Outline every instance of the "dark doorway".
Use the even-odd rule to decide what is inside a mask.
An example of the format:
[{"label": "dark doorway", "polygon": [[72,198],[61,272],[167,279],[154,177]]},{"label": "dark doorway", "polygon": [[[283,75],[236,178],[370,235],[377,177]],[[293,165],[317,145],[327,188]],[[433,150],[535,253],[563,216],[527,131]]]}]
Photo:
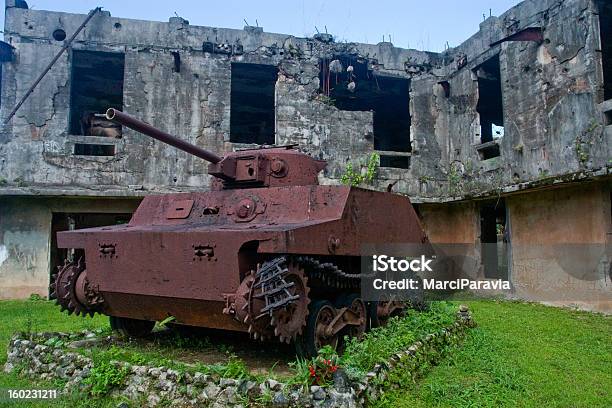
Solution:
[{"label": "dark doorway", "polygon": [[[342,110],[359,111],[373,111],[373,128],[374,150],[405,153],[411,152],[410,132],[411,120],[409,108],[410,79],[378,75],[373,70],[369,68],[367,59],[352,55],[342,54],[320,60],[320,91],[333,105]],[[410,156],[381,155],[381,167],[387,167],[409,168],[410,163]]]},{"label": "dark doorway", "polygon": [[508,279],[508,257],[509,233],[507,227],[505,199],[501,199],[483,203],[480,208],[480,214],[481,236],[480,234],[482,263],[484,271],[484,277],[492,279]]},{"label": "dark doorway", "polygon": [[612,3],[608,0],[598,0],[599,18],[602,59],[602,63],[604,80],[604,100],[612,99]]},{"label": "dark doorway", "polygon": [[[479,97],[477,105],[477,111],[480,115],[481,135],[481,143],[486,143],[503,136],[503,129],[504,123],[501,79],[499,55],[498,55],[486,61],[474,70],[478,81],[478,93]],[[499,150],[496,152],[489,152],[499,156]]]},{"label": "dark doorway", "polygon": [[80,257],[84,256],[83,250],[71,251],[71,250],[57,247],[57,232],[64,231],[128,223],[131,218],[132,213],[53,213],[52,216],[50,253],[50,275],[56,274],[59,266],[63,265],[66,259],[76,260]]},{"label": "dark doorway", "polygon": [[263,145],[271,145],[275,143],[275,87],[278,76],[278,67],[269,65],[239,63],[231,63],[231,102],[230,125],[230,141],[237,143],[251,143]]},{"label": "dark doorway", "polygon": [[121,137],[121,126],[106,120],[101,115],[105,113],[108,108],[123,109],[123,88],[125,57],[123,53],[116,53],[73,50],[72,55],[71,88],[70,99],[70,134],[76,135],[112,137]]}]

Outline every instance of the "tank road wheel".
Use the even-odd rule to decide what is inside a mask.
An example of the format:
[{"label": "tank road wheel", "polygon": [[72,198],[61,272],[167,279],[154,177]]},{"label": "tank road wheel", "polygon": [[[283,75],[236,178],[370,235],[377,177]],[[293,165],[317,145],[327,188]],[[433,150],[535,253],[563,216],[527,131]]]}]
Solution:
[{"label": "tank road wheel", "polygon": [[274,311],[271,319],[271,323],[274,328],[274,334],[278,337],[280,341],[288,344],[302,334],[303,329],[307,322],[306,320],[309,313],[308,306],[310,302],[309,295],[309,289],[307,283],[307,279],[302,268],[294,263],[288,264],[288,272],[284,278],[285,282],[292,285],[288,290],[290,296],[297,296],[297,300],[280,309]]},{"label": "tank road wheel", "polygon": [[387,325],[390,318],[397,316],[401,316],[405,311],[408,305],[405,301],[391,300],[381,301],[373,301],[369,303],[368,310],[370,321],[370,327],[373,328]]},{"label": "tank road wheel", "polygon": [[337,312],[333,305],[328,301],[324,300],[318,300],[311,303],[309,309],[309,314],[304,334],[296,342],[296,349],[299,355],[305,358],[315,357],[319,349],[328,345],[335,349],[337,348],[339,341],[339,333],[328,335],[327,330],[336,317]]},{"label": "tank road wheel", "polygon": [[360,323],[356,325],[347,325],[346,330],[341,334],[351,337],[361,338],[367,329],[368,316],[367,307],[364,301],[360,298],[358,294],[349,294],[340,298],[338,303],[339,307],[347,307],[351,310]]},{"label": "tank road wheel", "polygon": [[[373,328],[386,325],[391,317],[404,315],[407,309],[411,308],[420,311],[427,310],[423,288],[421,283],[420,289],[409,291],[407,300],[399,300],[391,295],[377,301],[368,302],[368,310],[370,323],[370,327]],[[418,275],[414,274],[408,276],[412,279],[421,279]]]},{"label": "tank road wheel", "polygon": [[151,333],[155,323],[154,321],[141,320],[137,319],[126,318],[113,316],[109,317],[111,327],[113,330],[118,332],[124,336],[139,338],[146,337]]}]

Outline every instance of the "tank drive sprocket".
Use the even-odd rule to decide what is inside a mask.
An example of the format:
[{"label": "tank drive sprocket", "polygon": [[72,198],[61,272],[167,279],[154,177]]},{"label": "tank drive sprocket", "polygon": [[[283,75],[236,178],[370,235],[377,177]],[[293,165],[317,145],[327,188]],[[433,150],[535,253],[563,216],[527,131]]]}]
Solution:
[{"label": "tank drive sprocket", "polygon": [[93,316],[103,301],[101,295],[91,287],[87,278],[85,267],[81,259],[75,262],[66,262],[52,278],[50,286],[50,298],[55,299],[57,305],[59,305],[62,311],[67,311],[69,315],[73,313],[84,317],[88,315]]},{"label": "tank drive sprocket", "polygon": [[247,325],[249,333],[256,339],[265,340],[276,336],[281,342],[289,343],[302,333],[308,315],[309,291],[306,277],[302,268],[297,263],[289,263],[285,257],[278,257],[260,264],[243,279],[237,291],[233,294],[225,297],[227,303],[224,313],[232,315],[239,321]]},{"label": "tank drive sprocket", "polygon": [[248,326],[248,332],[254,339],[263,341],[272,337],[273,333],[270,327],[270,316],[263,314],[259,311],[264,307],[264,300],[259,297],[256,288],[252,287],[256,279],[256,270],[252,270],[249,275],[244,278],[235,295],[233,308],[235,309],[235,318]]},{"label": "tank drive sprocket", "polygon": [[271,323],[274,328],[274,334],[278,337],[281,342],[289,343],[301,335],[306,324],[309,311],[309,302],[310,304],[308,281],[303,269],[300,265],[294,262],[289,262],[287,266],[287,272],[283,279],[286,284],[290,285],[286,290],[285,296],[294,299],[288,303],[285,307],[276,309],[272,314]]}]

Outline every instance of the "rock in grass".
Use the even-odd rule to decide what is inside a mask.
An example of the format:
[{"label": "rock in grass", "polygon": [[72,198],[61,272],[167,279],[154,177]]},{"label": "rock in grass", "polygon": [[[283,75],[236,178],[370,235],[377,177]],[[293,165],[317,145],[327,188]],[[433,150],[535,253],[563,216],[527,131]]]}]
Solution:
[{"label": "rock in grass", "polygon": [[207,402],[210,398],[206,392],[207,391],[202,391],[198,396],[197,398],[202,401]]},{"label": "rock in grass", "polygon": [[192,382],[197,385],[201,385],[204,386],[208,384],[208,383],[212,381],[212,377],[209,375],[198,372],[197,372],[193,375],[192,380]]},{"label": "rock in grass", "polygon": [[228,403],[233,404],[239,403],[238,402],[238,395],[236,387],[232,386],[229,386],[223,390],[222,393],[223,399],[225,399]]},{"label": "rock in grass", "polygon": [[317,389],[313,392],[311,389],[312,396],[313,394],[313,399],[317,401],[321,401],[325,399],[327,395],[326,391],[321,387],[317,387]]},{"label": "rock in grass", "polygon": [[269,389],[273,391],[278,391],[282,388],[283,384],[273,379],[267,379],[265,382]]},{"label": "rock in grass", "polygon": [[333,373],[333,380],[334,386],[338,391],[342,392],[346,392],[346,391],[350,386],[350,382],[348,376],[344,370],[343,369],[339,369]]},{"label": "rock in grass", "polygon": [[237,384],[237,380],[229,378],[222,378],[219,383],[219,385],[223,388],[231,386],[236,386]]},{"label": "rock in grass", "polygon": [[221,388],[213,383],[209,383],[204,389],[204,391],[208,397],[209,398],[214,398],[218,395],[221,390]]},{"label": "rock in grass", "polygon": [[150,368],[148,371],[148,375],[152,377],[159,377],[161,373],[161,371],[159,368],[153,367],[155,368]]},{"label": "rock in grass", "polygon": [[147,406],[152,407],[154,407],[158,405],[160,401],[160,397],[156,394],[150,394],[147,398]]},{"label": "rock in grass", "polygon": [[71,349],[88,348],[104,343],[106,342],[104,341],[106,340],[97,338],[93,337],[95,338],[91,338],[80,340],[78,340],[68,343],[67,347]]},{"label": "rock in grass", "polygon": [[178,378],[180,374],[178,371],[172,369],[168,369],[166,373],[167,377],[167,379],[174,381],[176,381]]},{"label": "rock in grass", "polygon": [[279,391],[274,394],[272,401],[272,405],[275,407],[283,408],[289,406],[289,399],[280,391]]},{"label": "rock in grass", "polygon": [[242,380],[238,386],[238,391],[242,394],[248,395],[251,391],[252,390],[256,387],[257,383],[253,381],[247,380]]}]

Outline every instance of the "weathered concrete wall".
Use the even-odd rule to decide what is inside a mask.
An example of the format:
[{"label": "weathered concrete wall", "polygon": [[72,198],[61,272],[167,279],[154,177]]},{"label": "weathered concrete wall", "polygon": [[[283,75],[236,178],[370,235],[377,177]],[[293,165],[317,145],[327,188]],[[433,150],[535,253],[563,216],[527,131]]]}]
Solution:
[{"label": "weathered concrete wall", "polygon": [[[285,35],[264,33],[256,30],[233,30],[191,26],[173,18],[170,23],[163,23],[120,19],[101,14],[94,18],[72,49],[125,52],[124,109],[150,123],[208,149],[223,152],[244,146],[229,142],[230,110],[230,63],[239,62],[278,65],[282,68],[277,91],[277,143],[290,143],[297,139],[314,153],[344,165],[346,159],[362,155],[372,150],[372,141],[364,138],[367,133],[371,134],[372,116],[370,112],[342,112],[312,99],[318,88],[318,62],[320,57],[338,52],[348,52],[374,58],[379,71],[405,76],[404,61],[410,58],[428,62],[430,53],[395,48],[390,45],[327,44],[311,39],[300,39]],[[70,80],[70,53],[66,53],[57,63],[2,133],[0,154],[16,158],[0,162],[0,173],[8,186],[41,188],[55,184],[58,190],[88,190],[92,185],[113,187],[144,186],[143,192],[207,188],[206,166],[203,162],[128,130],[120,141],[68,135]],[[63,43],[52,40],[51,33],[56,28],[63,28],[68,34],[75,29],[85,16],[11,8],[7,10],[6,20],[7,40],[15,47],[16,61],[5,64],[2,112],[5,117],[18,96],[22,95],[43,67],[40,61],[49,61]],[[112,157],[85,157],[72,155],[72,147],[76,143],[114,143],[118,153]],[[202,52],[202,41],[231,46],[241,45],[244,51],[231,55]],[[172,72],[172,51],[179,51],[181,56],[181,72]],[[338,177],[339,167],[330,166],[330,177]],[[355,141],[353,148],[345,149],[346,139]]]},{"label": "weathered concrete wall", "polygon": [[[507,208],[511,258],[509,272],[514,291],[512,296],[559,305],[574,306],[608,313],[612,312],[612,278],[610,274],[612,239],[611,192],[609,184],[602,182],[590,182],[507,196],[504,201]],[[464,244],[469,256],[480,262],[480,226],[478,201],[450,204],[421,204],[419,209],[423,226],[433,244]],[[480,265],[473,275],[482,279],[484,275]],[[442,245],[444,249],[455,247]]]},{"label": "weathered concrete wall", "polygon": [[478,242],[480,234],[479,229],[479,223],[477,205],[473,202],[441,205],[437,204],[423,204],[419,206],[419,210],[423,227],[432,243],[447,244],[474,244]]},{"label": "weathered concrete wall", "polygon": [[56,212],[79,213],[130,213],[134,211],[139,201],[138,199],[125,200],[103,199],[73,199],[14,197],[1,197],[0,202],[0,299],[7,298],[22,298],[34,293],[47,297],[50,272],[50,268],[58,265],[49,266],[51,234],[52,213]]},{"label": "weathered concrete wall", "polygon": [[36,200],[25,200],[3,199],[0,202],[0,282],[0,298],[21,298],[26,297],[33,293],[37,293],[46,296],[49,277],[48,261],[51,224],[50,212]]},{"label": "weathered concrete wall", "polygon": [[517,295],[522,298],[544,301],[554,304],[574,305],[593,310],[612,312],[612,278],[610,274],[612,239],[612,226],[610,202],[610,186],[603,183],[589,183],[579,185],[507,197],[506,202],[511,222],[512,258],[511,276]]},{"label": "weathered concrete wall", "polygon": [[[509,186],[582,172],[586,175],[608,166],[612,154],[609,133],[604,131],[600,100],[602,82],[598,20],[591,0],[526,1],[498,17],[491,17],[481,24],[480,31],[458,47],[439,54],[397,48],[386,42],[375,45],[351,43],[337,44],[250,29],[239,30],[192,26],[176,17],[168,23],[121,19],[102,13],[94,18],[72,46],[76,49],[125,52],[124,109],[150,123],[208,149],[224,152],[244,146],[230,142],[230,62],[246,62],[279,66],[280,71],[276,89],[276,143],[300,143],[300,147],[331,162],[321,181],[336,184],[348,161],[355,161],[372,152],[372,113],[341,111],[318,98],[318,59],[340,53],[362,56],[378,74],[411,79],[410,103],[412,152],[410,169],[381,168],[373,187],[382,189],[395,182],[394,191],[410,195],[415,202],[446,201],[465,196],[490,193]],[[0,139],[0,189],[57,191],[78,194],[123,195],[117,189],[141,195],[154,191],[201,189],[207,187],[206,163],[128,130],[122,139],[110,140],[68,135],[71,52],[64,54],[7,127],[1,128]],[[10,8],[6,12],[5,38],[15,49],[15,61],[3,64],[1,117],[5,116],[62,44],[50,35],[58,27],[71,34],[83,20],[83,15]],[[500,57],[506,135],[500,141],[501,157],[482,161],[475,148],[479,124],[477,109],[478,87],[473,69],[497,53]],[[73,156],[74,143],[111,143],[117,145],[117,154],[111,157]],[[543,43],[525,41],[493,43],[527,27],[542,27],[544,35]],[[239,50],[229,54],[203,52],[203,41]],[[181,54],[181,72],[172,70],[174,50]],[[448,80],[449,96],[438,84]],[[457,66],[461,56],[466,66]]]},{"label": "weathered concrete wall", "polygon": [[[465,67],[457,70],[452,64],[447,66],[450,97],[444,97],[440,90],[435,91],[437,112],[435,132],[438,140],[447,140],[447,151],[441,164],[447,175],[446,195],[465,196],[503,188],[509,185],[578,172],[587,169],[606,169],[611,152],[610,138],[605,133],[602,113],[598,106],[602,84],[599,72],[601,65],[598,21],[594,4],[589,0],[561,1],[526,1],[498,17],[492,17],[482,23],[480,32],[455,49],[449,51],[450,56],[464,55],[467,60]],[[499,54],[502,86],[505,135],[500,140],[500,157],[481,161],[475,147],[478,143],[479,122],[476,107],[478,100],[478,86],[473,69],[495,54]],[[527,41],[505,42],[495,46],[489,45],[527,27],[542,27],[545,40],[541,43]]]}]

